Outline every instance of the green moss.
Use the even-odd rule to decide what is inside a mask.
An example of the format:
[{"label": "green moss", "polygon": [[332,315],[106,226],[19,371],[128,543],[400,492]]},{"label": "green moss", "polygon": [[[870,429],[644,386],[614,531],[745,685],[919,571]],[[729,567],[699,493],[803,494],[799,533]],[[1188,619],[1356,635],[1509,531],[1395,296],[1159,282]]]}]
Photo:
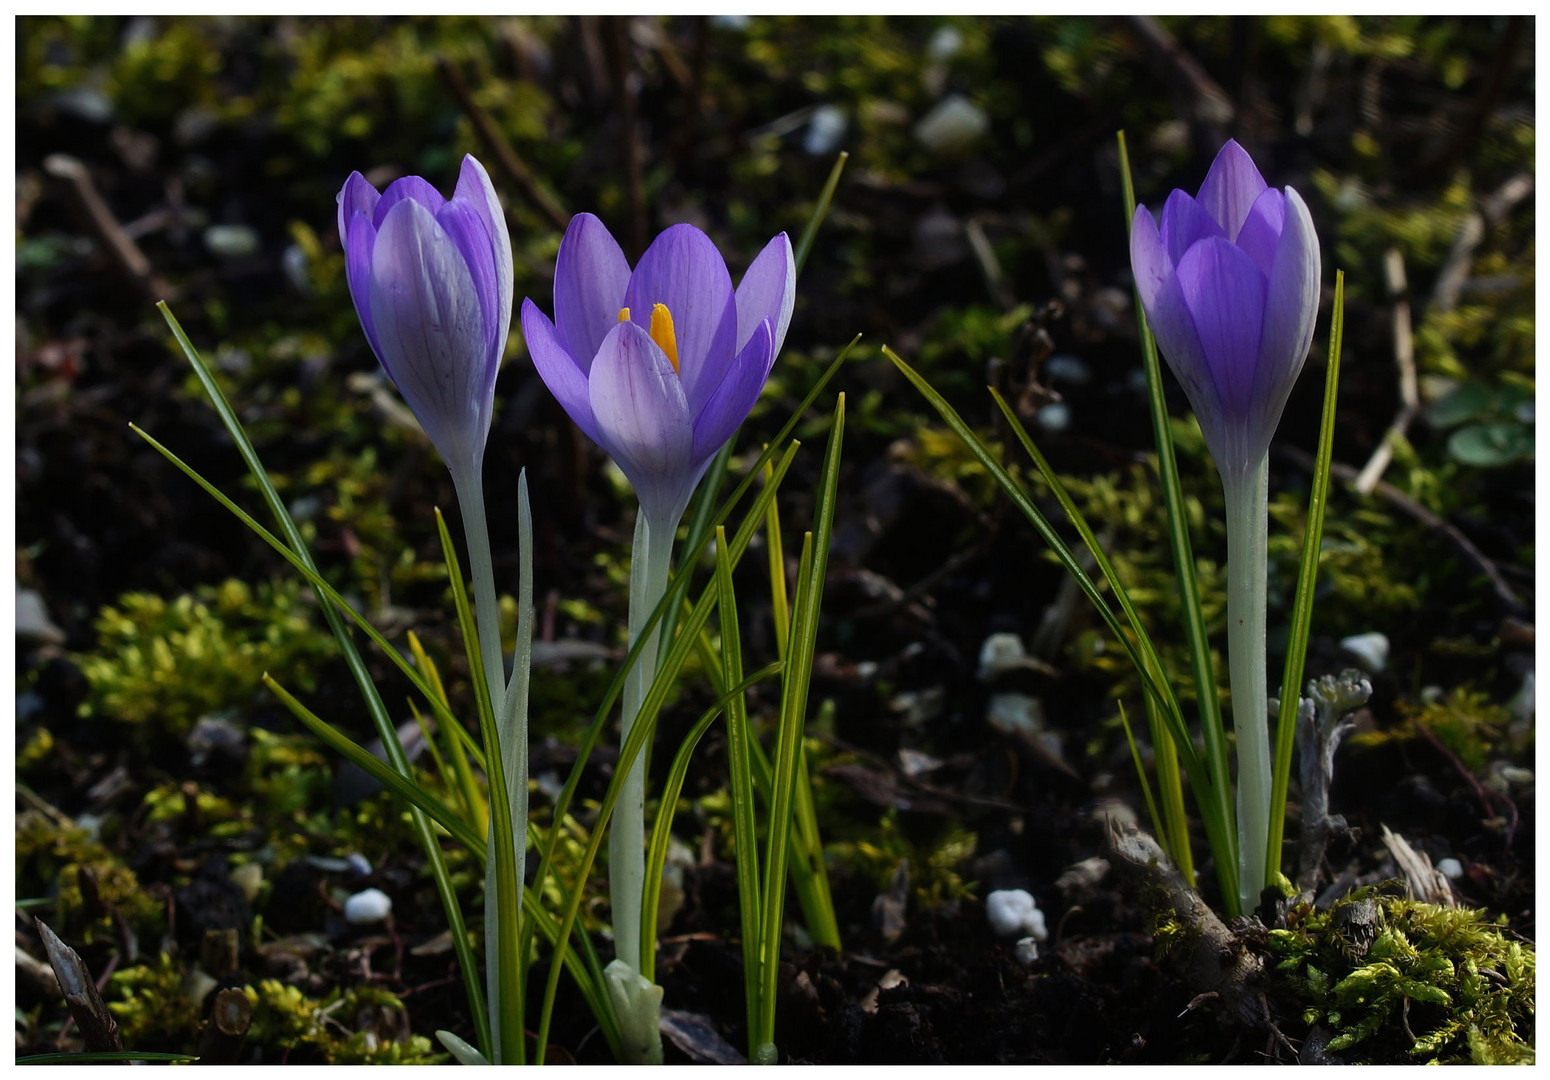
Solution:
[{"label": "green moss", "polygon": [[964,880],[964,872],[977,847],[977,834],[956,826],[948,826],[920,839],[907,836],[899,824],[896,812],[890,809],[879,821],[875,840],[845,841],[827,845],[827,857],[869,879],[879,890],[887,887],[901,861],[908,862],[912,899],[916,904],[929,908],[975,896],[976,882]]},{"label": "green moss", "polygon": [[302,1046],[313,1050],[326,1064],[438,1064],[447,1060],[446,1055],[435,1053],[428,1037],[407,1034],[403,1004],[389,991],[375,987],[359,987],[346,991],[336,990],[321,1000],[308,999],[298,988],[270,979],[244,988],[254,1009],[249,1041],[275,1053]]},{"label": "green moss", "polygon": [[148,726],[179,736],[187,733],[199,717],[221,710],[251,708],[264,671],[276,672],[291,688],[310,689],[317,662],[334,651],[332,638],[314,627],[309,608],[301,601],[302,586],[292,580],[252,587],[234,579],[168,600],[148,593],[129,593],[102,611],[96,622],[97,649],[76,658],[91,688],[81,712],[123,723]]},{"label": "green moss", "polygon": [[[99,939],[118,940],[122,933],[114,913],[136,932],[159,932],[165,928],[163,903],[144,890],[132,871],[84,828],[71,825],[62,826],[34,809],[21,813],[16,820],[16,868],[18,889],[22,895],[55,894],[51,924],[61,936],[90,943]],[[83,876],[83,868],[93,882],[89,886]]]},{"label": "green moss", "polygon": [[[1280,958],[1274,972],[1304,1005],[1304,1022],[1323,1025],[1334,1033],[1328,1052],[1373,1063],[1507,1063],[1532,1062],[1535,960],[1532,945],[1510,938],[1490,923],[1484,911],[1446,908],[1399,898],[1371,888],[1358,890],[1326,912],[1304,910],[1294,929],[1272,931],[1269,944]],[[1367,935],[1351,936],[1347,914],[1361,905],[1377,910],[1376,924]]]},{"label": "green moss", "polygon": [[191,1000],[184,991],[185,975],[177,961],[164,952],[152,963],[136,965],[115,971],[109,980],[104,997],[117,1022],[126,1045],[131,1048],[164,1052],[190,1052],[197,1038],[200,1003]]}]

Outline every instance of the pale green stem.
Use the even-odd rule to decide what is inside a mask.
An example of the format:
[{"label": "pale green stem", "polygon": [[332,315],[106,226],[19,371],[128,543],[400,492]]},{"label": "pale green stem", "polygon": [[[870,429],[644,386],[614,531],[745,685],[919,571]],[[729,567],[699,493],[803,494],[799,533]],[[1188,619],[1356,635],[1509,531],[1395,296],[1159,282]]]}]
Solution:
[{"label": "pale green stem", "polygon": [[1253,911],[1264,886],[1272,784],[1266,671],[1268,454],[1254,466],[1234,475],[1223,474],[1228,544],[1228,652],[1233,718],[1238,766],[1236,804],[1239,845],[1239,890],[1244,912]]},{"label": "pale green stem", "polygon": [[[468,548],[481,660],[492,709],[497,717],[504,717],[504,663],[499,628],[498,605],[483,493],[482,457],[466,468],[452,470]],[[497,892],[493,815],[488,831],[484,909],[487,1001],[495,1062],[506,1061],[501,1042],[501,988],[498,929],[501,913]],[[505,732],[486,733],[486,754],[498,754],[508,778],[506,797],[513,810],[513,833],[520,850],[525,840],[525,812],[521,818],[515,817],[514,782],[519,771],[523,776],[522,793],[525,803],[525,761],[515,769]],[[521,897],[519,892],[515,917],[520,918]]]},{"label": "pale green stem", "polygon": [[[611,911],[617,957],[636,972],[641,971],[643,948],[655,944],[641,941],[642,890],[644,883],[644,788],[647,754],[643,751],[628,772],[610,825],[609,860]],[[651,522],[642,508],[638,515],[632,554],[628,624],[629,643],[633,647],[649,617],[667,590],[671,551],[677,522]],[[632,730],[645,697],[656,675],[660,634],[654,634],[644,643],[637,661],[628,674],[622,694],[621,747]]]}]

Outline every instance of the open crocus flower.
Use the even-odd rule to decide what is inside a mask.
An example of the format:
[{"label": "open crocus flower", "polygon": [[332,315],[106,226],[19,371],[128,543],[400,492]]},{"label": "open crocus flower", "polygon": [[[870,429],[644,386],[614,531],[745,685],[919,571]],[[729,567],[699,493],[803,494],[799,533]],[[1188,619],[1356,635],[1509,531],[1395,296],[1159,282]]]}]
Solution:
[{"label": "open crocus flower", "polygon": [[465,156],[455,193],[449,201],[421,176],[401,177],[380,194],[359,172],[352,173],[338,196],[338,225],[346,256],[346,278],[361,324],[376,356],[444,460],[457,473],[478,469],[490,425],[496,374],[509,330],[513,293],[513,265],[508,229],[487,172],[473,156]]},{"label": "open crocus flower", "polygon": [[1220,151],[1196,197],[1175,189],[1164,206],[1159,227],[1143,206],[1137,208],[1131,233],[1132,265],[1142,303],[1160,349],[1187,393],[1219,470],[1226,475],[1259,466],[1310,346],[1316,319],[1320,278],[1319,243],[1306,205],[1293,188],[1270,189],[1245,150],[1231,140]]},{"label": "open crocus flower", "polygon": [[632,273],[622,250],[600,220],[588,213],[572,219],[558,251],[555,279],[555,319],[553,324],[529,298],[522,307],[522,327],[534,363],[549,389],[578,426],[613,458],[631,482],[650,521],[675,526],[710,460],[743,421],[760,394],[788,328],[794,301],[795,270],[791,245],[784,233],[776,236],[755,259],[735,291],[720,252],[703,232],[688,224],[674,225],[656,237]]}]

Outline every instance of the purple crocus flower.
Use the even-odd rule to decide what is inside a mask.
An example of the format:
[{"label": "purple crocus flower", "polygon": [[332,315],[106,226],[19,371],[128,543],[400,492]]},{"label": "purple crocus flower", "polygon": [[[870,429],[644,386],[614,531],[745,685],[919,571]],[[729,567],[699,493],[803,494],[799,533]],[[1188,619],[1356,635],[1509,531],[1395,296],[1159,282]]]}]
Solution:
[{"label": "purple crocus flower", "polygon": [[555,319],[552,323],[529,298],[522,307],[522,327],[534,363],[549,389],[576,424],[614,459],[633,485],[649,521],[669,527],[676,525],[712,457],[746,418],[763,387],[786,334],[794,302],[795,270],[791,245],[784,233],[775,236],[755,259],[735,291],[723,259],[706,233],[688,224],[673,225],[658,236],[632,271],[621,249],[601,221],[589,213],[574,216],[560,245],[555,274]]},{"label": "purple crocus flower", "polygon": [[1195,198],[1176,188],[1166,201],[1159,226],[1144,207],[1137,207],[1131,232],[1132,267],[1145,312],[1162,353],[1187,393],[1219,470],[1226,476],[1259,467],[1312,341],[1320,288],[1320,248],[1306,204],[1293,188],[1270,189],[1245,150],[1231,139],[1219,152]]},{"label": "purple crocus flower", "polygon": [[380,194],[359,172],[352,173],[338,196],[338,225],[346,256],[346,280],[371,349],[452,472],[477,477],[491,420],[495,379],[509,330],[513,295],[513,267],[509,231],[487,172],[473,156],[465,156],[454,196],[446,200],[421,176],[401,177]]}]

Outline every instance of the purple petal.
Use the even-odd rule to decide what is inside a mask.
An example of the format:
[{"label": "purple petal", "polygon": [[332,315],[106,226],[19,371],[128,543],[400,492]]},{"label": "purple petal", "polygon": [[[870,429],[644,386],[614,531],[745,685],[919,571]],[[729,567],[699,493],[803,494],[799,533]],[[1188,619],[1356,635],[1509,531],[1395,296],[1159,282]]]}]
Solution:
[{"label": "purple petal", "polygon": [[[1266,300],[1266,280],[1248,255],[1225,239],[1209,238],[1191,248],[1177,268],[1178,285],[1194,320],[1205,360],[1217,389],[1226,430],[1240,431],[1253,412],[1253,393]],[[1211,447],[1222,472],[1241,462],[1222,460],[1224,448],[1232,457],[1245,448],[1235,444],[1230,447]],[[1246,436],[1251,443],[1256,433]]]},{"label": "purple petal", "polygon": [[572,218],[559,248],[555,273],[555,324],[559,340],[584,372],[588,372],[603,340],[616,324],[630,278],[630,267],[620,247],[600,220],[592,214],[582,212]]},{"label": "purple petal", "polygon": [[374,352],[380,356],[380,349],[372,321],[369,295],[372,254],[377,234],[367,211],[356,210],[348,222],[342,224],[342,230],[347,284],[367,339]]},{"label": "purple petal", "polygon": [[1195,242],[1213,236],[1225,236],[1222,229],[1203,206],[1185,192],[1175,189],[1168,198],[1161,215],[1159,231],[1164,245],[1175,267],[1185,253]]},{"label": "purple petal", "polygon": [[338,205],[338,224],[341,243],[347,245],[347,226],[356,212],[364,213],[369,219],[381,197],[377,190],[357,171],[351,174],[336,198]]},{"label": "purple petal", "polygon": [[646,331],[631,321],[617,324],[603,340],[589,375],[589,395],[600,443],[630,480],[644,509],[653,521],[677,520],[692,491],[695,476],[691,456],[693,432],[685,391],[666,354],[659,348]]},{"label": "purple petal", "polygon": [[701,461],[715,454],[745,419],[765,386],[775,355],[774,332],[770,319],[766,318],[759,323],[723,381],[694,420],[693,458]]},{"label": "purple petal", "polygon": [[1257,425],[1265,431],[1266,443],[1278,424],[1287,398],[1304,364],[1312,340],[1318,312],[1321,270],[1319,242],[1307,207],[1296,190],[1285,188],[1285,222],[1268,281],[1267,301],[1256,370],[1254,394],[1259,414]]},{"label": "purple petal", "polygon": [[1249,255],[1268,279],[1272,269],[1283,226],[1285,213],[1285,197],[1281,191],[1268,187],[1255,202],[1237,238],[1237,245]]},{"label": "purple petal", "polygon": [[791,243],[784,232],[771,240],[749,266],[736,290],[737,330],[737,349],[744,349],[762,321],[768,320],[773,328],[773,356],[779,353],[788,329],[794,305],[796,274]]},{"label": "purple petal", "polygon": [[645,252],[630,278],[623,306],[630,307],[632,320],[642,327],[649,326],[654,303],[666,304],[673,318],[679,361],[679,372],[691,411],[696,414],[722,381],[736,354],[737,314],[731,280],[722,257],[709,237],[692,225],[680,224],[663,231]]},{"label": "purple petal", "polygon": [[1240,230],[1254,203],[1267,185],[1247,152],[1234,140],[1229,140],[1218,153],[1196,198],[1221,226],[1229,240],[1236,241]]},{"label": "purple petal", "polygon": [[526,299],[522,309],[522,329],[530,355],[544,383],[573,421],[593,442],[600,442],[590,402],[588,380],[575,360],[561,344],[554,326],[531,300]]},{"label": "purple petal", "polygon": [[471,276],[481,312],[486,354],[492,382],[505,346],[504,330],[509,329],[509,301],[503,319],[497,270],[486,225],[477,211],[464,202],[450,201],[434,216],[462,256]]},{"label": "purple petal", "polygon": [[1206,361],[1194,320],[1183,295],[1173,262],[1163,244],[1156,224],[1144,207],[1138,207],[1133,222],[1130,239],[1133,274],[1147,319],[1160,351],[1184,389],[1203,427],[1209,431],[1219,427],[1220,405],[1210,369]]},{"label": "purple petal", "polygon": [[486,170],[472,155],[465,155],[452,201],[471,207],[483,222],[494,261],[496,293],[499,317],[494,339],[499,343],[497,357],[503,352],[510,327],[514,296],[514,272],[510,238],[504,214]]},{"label": "purple petal", "polygon": [[470,464],[482,453],[492,406],[493,380],[486,384],[486,349],[482,315],[474,284],[463,256],[427,208],[415,200],[402,200],[383,219],[372,253],[369,294],[372,323],[378,337],[378,357],[444,460],[455,469]]},{"label": "purple petal", "polygon": [[388,212],[401,201],[408,199],[418,203],[434,214],[447,202],[434,187],[420,176],[405,176],[390,184],[374,208],[373,224],[380,230]]}]

